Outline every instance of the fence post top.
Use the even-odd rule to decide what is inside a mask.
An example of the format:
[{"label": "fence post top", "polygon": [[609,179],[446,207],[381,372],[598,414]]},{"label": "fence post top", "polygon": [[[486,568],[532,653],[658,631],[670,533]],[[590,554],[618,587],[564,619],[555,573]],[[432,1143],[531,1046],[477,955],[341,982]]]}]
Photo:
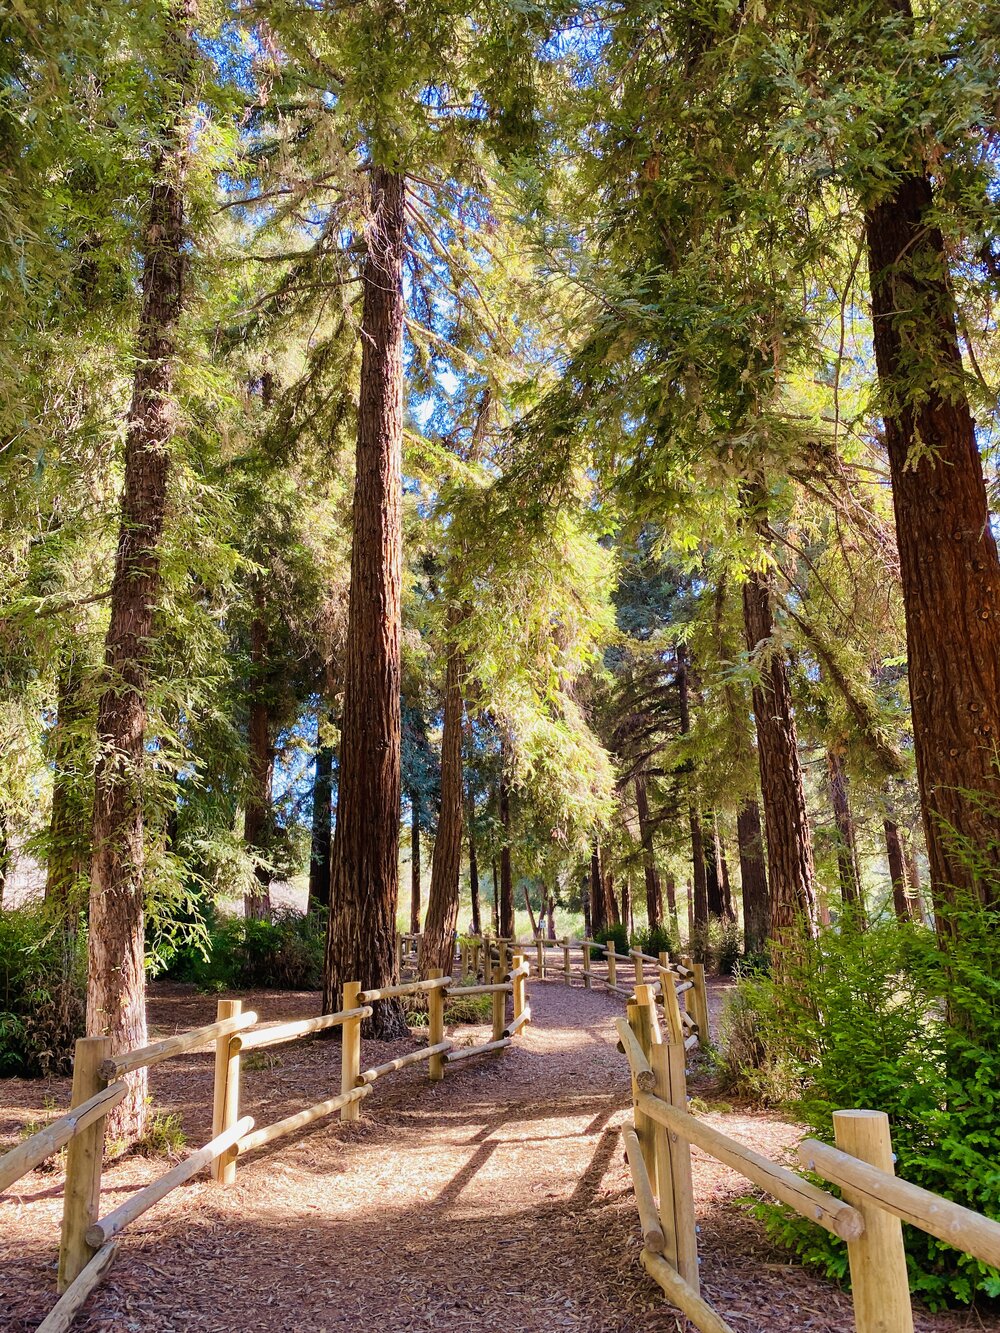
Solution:
[{"label": "fence post top", "polygon": [[635,986],[635,999],[637,1004],[651,1006],[655,1003],[654,989],[651,985],[644,983],[640,983]]},{"label": "fence post top", "polygon": [[833,1120],[876,1120],[888,1123],[888,1115],[884,1111],[860,1108],[850,1108],[833,1111]]}]

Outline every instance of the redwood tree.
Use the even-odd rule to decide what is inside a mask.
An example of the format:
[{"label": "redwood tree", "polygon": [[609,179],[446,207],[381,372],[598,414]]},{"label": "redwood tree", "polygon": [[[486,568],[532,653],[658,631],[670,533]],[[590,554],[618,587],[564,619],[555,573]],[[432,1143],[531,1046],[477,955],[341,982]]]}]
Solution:
[{"label": "redwood tree", "polygon": [[463,820],[462,731],[463,709],[462,669],[460,651],[453,643],[449,643],[447,651],[443,729],[441,753],[441,791],[440,810],[432,862],[431,882],[424,931],[420,944],[419,964],[421,976],[427,977],[429,969],[436,967],[448,971],[451,965],[458,916]]},{"label": "redwood tree", "polygon": [[[330,914],[324,986],[324,1010],[334,1011],[344,982],[357,979],[366,989],[389,985],[394,979],[400,807],[400,729],[401,463],[402,458],[405,211],[406,186],[403,176],[376,164],[371,168],[362,283],[362,359],[357,424],[351,575],[337,814],[332,857]],[[377,1003],[369,1026],[373,1035],[390,1038],[406,1035],[406,1022],[395,1000]]]}]

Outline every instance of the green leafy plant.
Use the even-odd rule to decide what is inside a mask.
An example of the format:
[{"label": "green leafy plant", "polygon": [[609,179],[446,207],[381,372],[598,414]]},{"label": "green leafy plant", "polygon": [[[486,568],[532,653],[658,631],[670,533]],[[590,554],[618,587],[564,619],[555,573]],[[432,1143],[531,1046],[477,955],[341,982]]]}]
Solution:
[{"label": "green leafy plant", "polygon": [[642,952],[654,957],[658,956],[662,952],[666,952],[673,957],[677,950],[677,942],[665,926],[648,926],[636,931],[632,939],[633,947],[639,948]]},{"label": "green leafy plant", "polygon": [[326,929],[324,914],[302,914],[289,908],[275,913],[270,920],[223,918],[211,926],[204,949],[193,947],[184,950],[173,963],[169,974],[176,979],[193,981],[205,990],[241,988],[274,988],[298,990],[316,990],[321,986]]},{"label": "green leafy plant", "polygon": [[593,938],[601,944],[613,942],[615,953],[627,954],[630,947],[628,931],[625,925],[620,924],[606,927],[594,932]]},{"label": "green leafy plant", "polygon": [[65,1074],[71,1071],[74,1044],[85,1028],[86,939],[82,930],[72,932],[43,905],[15,908],[0,913],[0,1076]]}]

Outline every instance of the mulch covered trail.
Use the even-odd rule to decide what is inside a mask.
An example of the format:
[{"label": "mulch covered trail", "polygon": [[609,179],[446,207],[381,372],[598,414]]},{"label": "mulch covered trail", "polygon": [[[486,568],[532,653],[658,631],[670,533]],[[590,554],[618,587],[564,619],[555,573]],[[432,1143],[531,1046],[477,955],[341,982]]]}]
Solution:
[{"label": "mulch covered trail", "polygon": [[[236,1187],[222,1191],[201,1177],[154,1208],[124,1233],[117,1263],[75,1327],[80,1330],[296,1333],[349,1330],[397,1333],[413,1330],[605,1330],[611,1333],[673,1333],[682,1326],[639,1264],[639,1229],[619,1136],[628,1097],[625,1061],[616,1051],[613,1018],[624,1011],[619,999],[552,981],[530,984],[534,1023],[510,1050],[448,1069],[443,1083],[429,1085],[421,1064],[378,1082],[355,1126],[328,1120],[240,1159]],[[703,1293],[739,1333],[848,1333],[853,1327],[848,1296],[807,1274],[770,1246],[738,1200],[748,1184],[695,1150]],[[61,1205],[60,1174],[35,1172],[0,1201],[0,1327],[12,1333],[34,1330],[54,1302],[54,1269]],[[244,1108],[262,1125],[339,1090],[339,1046],[313,1040],[246,1060]],[[173,1060],[150,1071],[155,1107],[180,1113],[190,1146],[210,1137],[211,1056],[197,1055]],[[157,1035],[212,1021],[215,1003],[181,986],[154,986],[150,1022]],[[68,1102],[68,1081],[0,1083],[0,1147],[49,1095],[60,1108]],[[773,1117],[738,1114],[709,1116],[719,1127],[775,1156],[796,1141],[798,1130]],[[106,1168],[105,1209],[166,1169],[163,1159],[130,1158]],[[317,996],[265,993],[243,998],[268,1021],[317,1012]],[[1000,1327],[999,1320],[917,1313],[918,1333]],[[412,1043],[365,1044],[365,1065],[400,1053]],[[485,1031],[462,1029],[462,1039],[485,1040]]]}]

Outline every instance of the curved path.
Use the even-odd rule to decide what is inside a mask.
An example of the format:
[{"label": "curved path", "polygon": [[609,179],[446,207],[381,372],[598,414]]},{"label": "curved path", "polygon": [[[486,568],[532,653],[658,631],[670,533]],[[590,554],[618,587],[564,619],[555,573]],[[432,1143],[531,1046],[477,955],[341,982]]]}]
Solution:
[{"label": "curved path", "polygon": [[[236,1186],[226,1191],[199,1182],[161,1204],[129,1229],[107,1284],[91,1299],[79,1333],[101,1330],[192,1333],[394,1333],[572,1329],[628,1333],[669,1333],[681,1325],[639,1266],[639,1228],[618,1135],[628,1096],[625,1062],[615,1049],[613,1019],[623,1008],[613,996],[554,981],[530,986],[534,1025],[508,1051],[450,1068],[443,1083],[430,1085],[420,1065],[378,1083],[355,1126],[333,1122],[273,1144],[240,1162]],[[701,1230],[703,1291],[739,1333],[803,1330],[846,1333],[852,1328],[849,1301],[836,1289],[805,1274],[763,1241],[758,1225],[732,1203],[748,1186],[696,1151],[695,1184]],[[14,1246],[25,1262],[0,1262],[0,1308],[12,1311],[11,1333],[28,1333],[51,1306],[53,1241],[59,1214],[57,1177],[29,1176],[22,1199],[0,1203],[0,1251]],[[313,1041],[246,1060],[244,1105],[262,1124],[329,1094],[339,1085],[337,1045]],[[181,1111],[190,1144],[209,1137],[210,1058],[194,1055],[153,1070],[157,1107]],[[796,1138],[794,1128],[772,1119],[728,1114],[712,1120],[773,1153]],[[206,1000],[176,988],[158,988],[151,1017],[176,1029],[206,1020]],[[127,1160],[104,1173],[109,1205],[163,1170],[162,1160]],[[256,996],[263,1018],[304,1013],[306,996]],[[921,1333],[967,1326],[964,1317],[917,1317]],[[365,1063],[402,1049],[366,1049]]]}]

